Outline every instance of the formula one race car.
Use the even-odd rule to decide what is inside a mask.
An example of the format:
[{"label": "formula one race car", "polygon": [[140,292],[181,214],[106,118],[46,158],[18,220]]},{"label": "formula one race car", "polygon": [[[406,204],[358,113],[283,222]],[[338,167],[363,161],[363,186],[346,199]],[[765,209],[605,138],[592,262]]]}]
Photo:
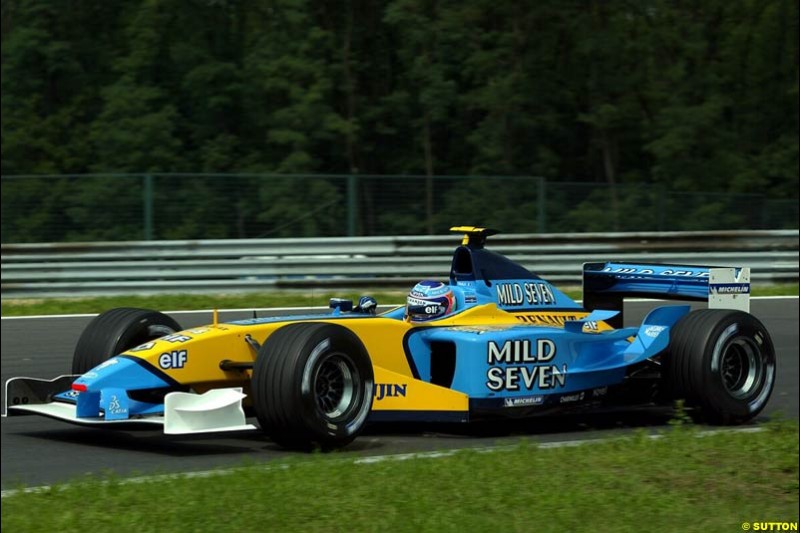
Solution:
[{"label": "formula one race car", "polygon": [[[452,228],[465,234],[453,257],[448,283],[424,280],[411,291],[405,306],[376,315],[376,302],[366,296],[354,308],[350,300],[331,300],[332,313],[318,315],[260,318],[219,323],[216,312],[209,326],[184,330],[170,317],[155,311],[124,308],[103,312],[87,326],[76,347],[71,375],[49,380],[13,378],[6,383],[7,415],[38,414],[80,424],[115,428],[160,425],[169,434],[256,429],[246,421],[246,412],[256,417],[261,430],[282,446],[300,449],[342,447],[354,439],[369,421],[469,421],[487,417],[526,416],[622,397],[646,403],[684,399],[693,413],[712,423],[741,423],[754,417],[765,407],[775,383],[776,359],[770,336],[760,320],[749,314],[749,269],[622,263],[586,263],[583,268],[583,306],[523,267],[484,248],[485,240],[496,231],[471,227]],[[692,312],[687,304],[653,308],[639,327],[622,327],[622,302],[627,296],[708,301],[708,308]]]}]

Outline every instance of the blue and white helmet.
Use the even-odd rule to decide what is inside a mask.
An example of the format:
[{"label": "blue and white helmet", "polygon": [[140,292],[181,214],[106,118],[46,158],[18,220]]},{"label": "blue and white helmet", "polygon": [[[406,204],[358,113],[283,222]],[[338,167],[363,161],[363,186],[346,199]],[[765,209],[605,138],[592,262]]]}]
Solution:
[{"label": "blue and white helmet", "polygon": [[415,285],[407,297],[406,313],[406,317],[413,321],[420,321],[429,320],[442,317],[447,315],[454,311],[456,307],[456,299],[451,286],[438,281],[424,280]]}]

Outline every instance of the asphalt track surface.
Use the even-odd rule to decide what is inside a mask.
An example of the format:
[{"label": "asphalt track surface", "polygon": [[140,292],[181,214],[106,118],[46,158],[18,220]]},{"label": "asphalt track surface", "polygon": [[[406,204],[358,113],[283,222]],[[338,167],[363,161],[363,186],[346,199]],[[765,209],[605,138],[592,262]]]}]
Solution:
[{"label": "asphalt track surface", "polygon": [[[183,436],[166,436],[155,430],[121,431],[80,427],[37,416],[2,418],[2,489],[53,484],[75,480],[87,474],[141,475],[208,470],[215,467],[238,466],[246,462],[263,463],[297,453],[282,450],[257,431]],[[523,437],[545,442],[604,438],[641,428],[652,430],[666,427],[671,414],[668,410],[651,408],[627,408],[601,413],[567,414],[474,427],[431,425],[373,425],[341,454],[348,455],[378,455],[509,444]],[[69,372],[73,349],[82,330],[91,316],[2,319],[0,360],[2,364],[2,383],[15,376],[51,378]],[[778,356],[776,386],[769,404],[752,425],[757,425],[777,416],[798,420],[798,298],[751,300],[751,312],[763,321],[773,338]],[[654,302],[631,302],[626,304],[625,321],[627,325],[637,325]],[[184,328],[195,327],[212,322],[210,312],[173,315]],[[225,312],[220,317],[222,321],[251,317],[253,312]],[[269,316],[265,310],[258,316]]]}]

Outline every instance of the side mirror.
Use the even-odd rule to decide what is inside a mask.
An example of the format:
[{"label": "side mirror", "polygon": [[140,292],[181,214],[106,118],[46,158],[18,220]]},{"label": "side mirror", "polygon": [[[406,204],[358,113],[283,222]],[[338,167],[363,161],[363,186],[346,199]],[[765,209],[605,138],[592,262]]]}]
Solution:
[{"label": "side mirror", "polygon": [[367,314],[372,315],[376,314],[377,310],[377,301],[373,297],[367,296],[362,296],[359,300],[358,304],[353,311],[357,313]]}]

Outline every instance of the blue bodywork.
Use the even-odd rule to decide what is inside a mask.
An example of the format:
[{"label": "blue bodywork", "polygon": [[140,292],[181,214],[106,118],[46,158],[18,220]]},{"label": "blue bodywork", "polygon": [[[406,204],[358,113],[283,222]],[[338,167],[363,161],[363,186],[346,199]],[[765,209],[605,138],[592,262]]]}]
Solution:
[{"label": "blue bodywork", "polygon": [[[97,417],[102,410],[107,420],[126,419],[140,415],[162,414],[164,409],[163,403],[152,403],[131,399],[128,394],[130,391],[145,390],[182,390],[181,386],[168,376],[140,359],[124,355],[119,355],[112,358],[79,377],[74,382],[71,390],[54,395],[53,399],[76,404],[76,416],[83,418]],[[80,395],[75,391],[83,389]]]},{"label": "blue bodywork", "polygon": [[[517,317],[520,322],[462,326],[438,325],[435,319],[411,329],[403,340],[403,348],[414,378],[465,393],[470,398],[470,411],[499,411],[511,407],[535,407],[577,402],[604,396],[610,387],[622,384],[634,369],[650,362],[668,347],[670,328],[691,309],[687,305],[665,306],[652,310],[639,327],[598,328],[598,323],[621,323],[621,298],[631,294],[683,299],[707,299],[709,268],[615,263],[591,263],[584,266],[584,306],[576,302],[549,283],[504,256],[484,249],[481,242],[459,246],[454,254],[448,283],[457,303],[449,319],[477,306],[490,304]],[[71,390],[54,396],[58,401],[77,402],[78,417],[96,417],[101,411],[110,419],[161,413],[164,405],[131,399],[125,391],[146,390],[178,390],[180,385],[158,370],[132,357],[118,355],[77,379],[72,389],[84,387],[80,395]],[[336,319],[370,320],[371,313],[348,312],[353,304],[338,302],[330,314],[245,319],[227,323],[235,327],[273,322]],[[547,325],[539,320],[551,311],[565,318],[561,323]],[[404,320],[404,307],[382,314],[383,318]]]},{"label": "blue bodywork", "polygon": [[670,327],[691,310],[689,306],[668,306],[655,309],[646,317],[641,326],[589,333],[583,332],[584,325],[608,317],[608,312],[594,312],[584,319],[566,322],[564,327],[533,326],[527,325],[494,326],[435,327],[413,330],[406,340],[406,351],[412,362],[412,372],[420,379],[430,382],[435,372],[432,367],[439,346],[451,344],[455,355],[452,382],[442,384],[469,395],[471,409],[490,410],[518,405],[541,406],[577,401],[605,395],[607,387],[622,384],[630,370],[662,352],[668,345]]},{"label": "blue bodywork", "polygon": [[[581,316],[588,310],[545,281],[506,258],[477,246],[464,245],[455,250],[449,281],[458,301],[457,313],[478,305],[493,304],[523,320],[527,317],[539,324],[458,326],[442,327],[432,321],[430,326],[413,329],[404,339],[404,349],[415,378],[451,388],[469,395],[471,411],[496,411],[511,407],[538,407],[604,397],[609,388],[623,383],[633,370],[648,364],[668,347],[670,328],[691,309],[688,305],[665,306],[651,310],[640,326],[600,331],[597,323],[621,321],[621,306],[610,309],[591,308],[589,316]],[[708,268],[603,263],[594,265],[598,270],[593,294],[613,293],[614,300],[632,294],[684,299],[706,299],[708,292]],[[552,311],[568,317],[571,311],[577,314],[558,325],[542,325],[539,318]],[[441,358],[449,358],[444,379],[435,367]],[[402,319],[402,310],[396,310],[394,316]]]}]

